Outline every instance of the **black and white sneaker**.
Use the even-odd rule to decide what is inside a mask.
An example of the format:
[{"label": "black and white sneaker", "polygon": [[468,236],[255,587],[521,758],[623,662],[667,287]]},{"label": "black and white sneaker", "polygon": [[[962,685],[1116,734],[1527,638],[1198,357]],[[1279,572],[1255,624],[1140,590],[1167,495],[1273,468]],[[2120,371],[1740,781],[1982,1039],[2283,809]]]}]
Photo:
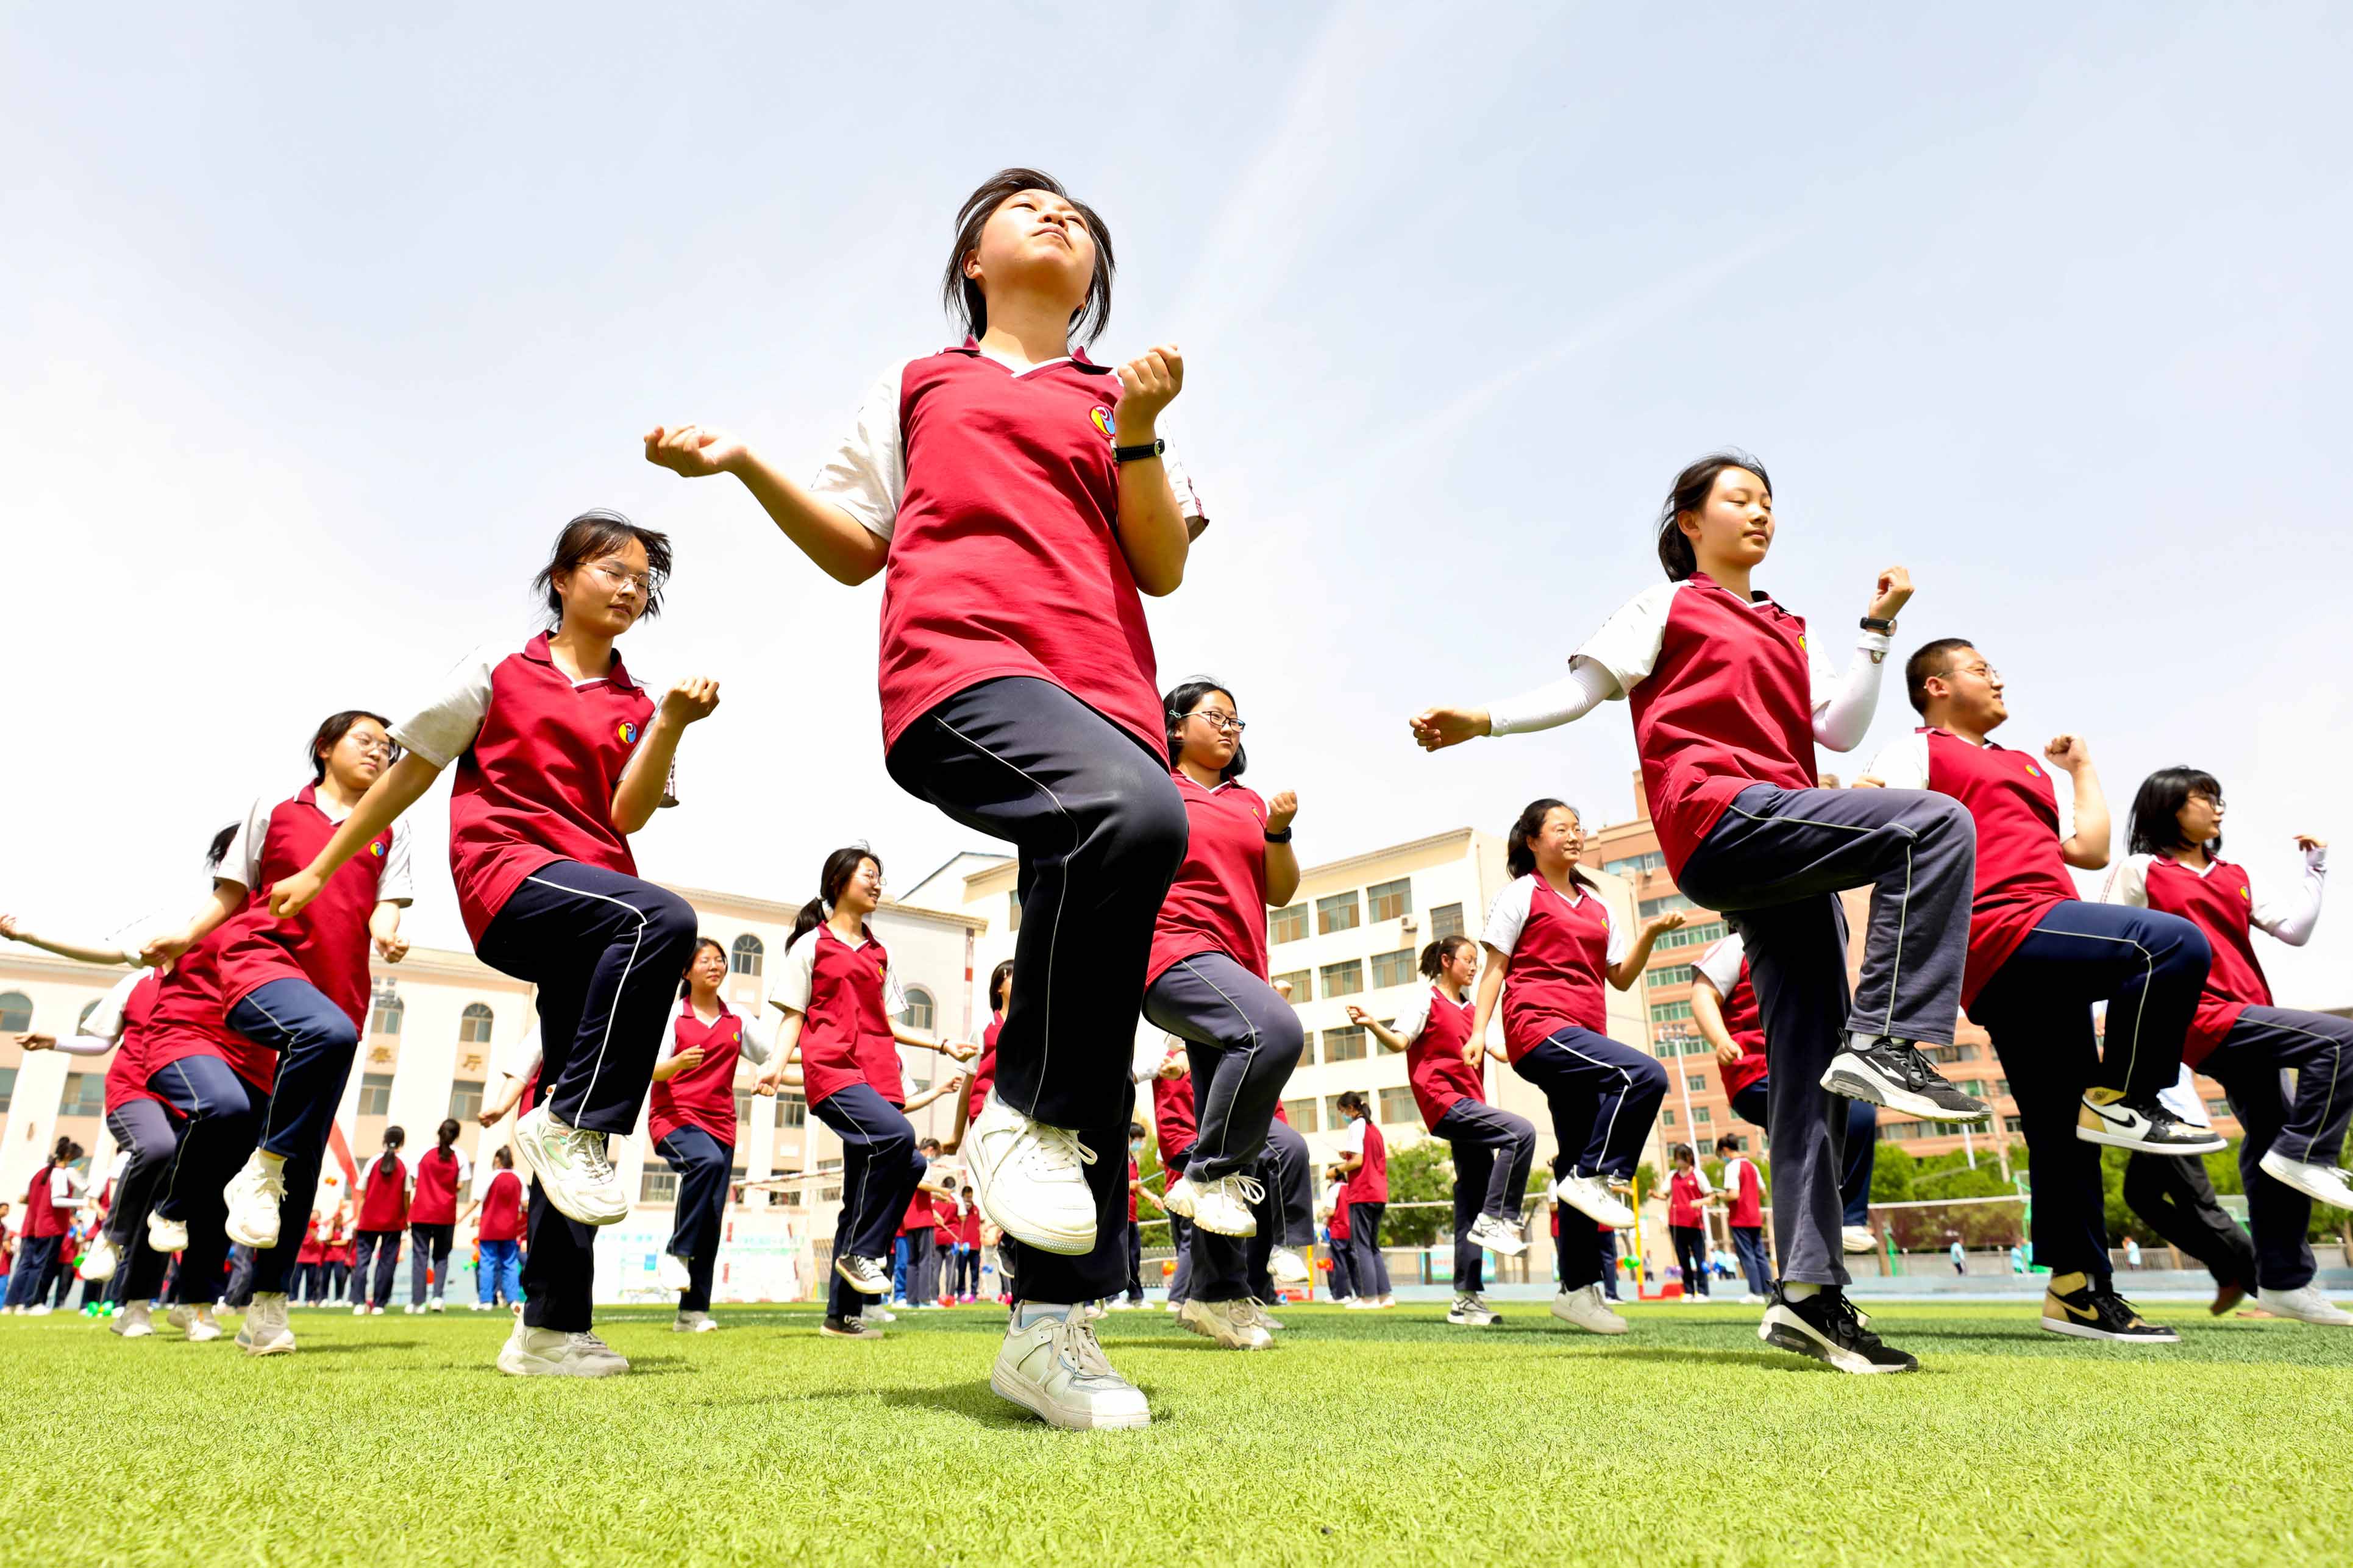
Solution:
[{"label": "black and white sneaker", "polygon": [[880,1340],[885,1337],[881,1329],[869,1323],[861,1317],[848,1318],[829,1315],[823,1320],[820,1328],[821,1336],[858,1340]]},{"label": "black and white sneaker", "polygon": [[2076,1135],[2082,1141],[2158,1154],[2179,1155],[2221,1152],[2228,1142],[2210,1129],[2182,1121],[2154,1099],[2138,1102],[2100,1098],[2115,1091],[2095,1089],[2085,1093],[2080,1106]]},{"label": "black and white sneaker", "polygon": [[1804,1300],[1790,1300],[1778,1281],[1757,1331],[1760,1341],[1820,1361],[1839,1371],[1858,1374],[1905,1373],[1918,1370],[1917,1358],[1887,1345],[1866,1327],[1868,1320],[1857,1313],[1840,1289],[1826,1286]]},{"label": "black and white sneaker", "polygon": [[1932,1121],[1972,1123],[1989,1120],[1990,1107],[1948,1083],[1913,1043],[1884,1037],[1870,1040],[1859,1035],[1851,1037],[1847,1048],[1837,1055],[1820,1078],[1820,1086],[1835,1093]]},{"label": "black and white sneaker", "polygon": [[850,1255],[836,1260],[836,1272],[854,1289],[871,1296],[887,1296],[891,1287],[890,1268],[884,1260]]},{"label": "black and white sneaker", "polygon": [[2053,1276],[2046,1291],[2041,1322],[2044,1331],[2073,1337],[2126,1342],[2161,1344],[2179,1342],[2174,1330],[2147,1322],[2112,1289],[2093,1285],[2084,1272]]}]

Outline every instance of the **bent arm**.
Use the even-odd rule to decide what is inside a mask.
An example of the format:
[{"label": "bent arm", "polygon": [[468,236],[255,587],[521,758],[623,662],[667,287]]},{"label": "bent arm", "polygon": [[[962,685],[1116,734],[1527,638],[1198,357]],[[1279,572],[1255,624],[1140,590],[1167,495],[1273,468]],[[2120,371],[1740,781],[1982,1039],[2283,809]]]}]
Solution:
[{"label": "bent arm", "polygon": [[2070,867],[2089,870],[2104,869],[2110,860],[2111,827],[2109,809],[2095,768],[2086,760],[2073,772],[2074,832],[2062,844],[2063,858]]},{"label": "bent arm", "polygon": [[306,868],[306,875],[322,883],[364,846],[393,825],[430,789],[442,769],[412,749],[376,780]]},{"label": "bent arm", "polygon": [[1477,1060],[1473,1052],[1485,1050],[1490,1021],[1511,965],[1511,956],[1488,943],[1482,943],[1489,958],[1480,975],[1474,1007],[1472,1036],[1466,1060]]},{"label": "bent arm", "polygon": [[1720,1058],[1728,1053],[1735,1060],[1746,1054],[1731,1036],[1723,1017],[1720,995],[1712,981],[1703,974],[1695,973],[1694,985],[1689,998],[1694,1022],[1701,1036]]},{"label": "bent arm", "polygon": [[1827,749],[1841,752],[1852,751],[1865,737],[1876,709],[1888,639],[1882,634],[1864,632],[1845,671],[1834,687],[1817,700],[1812,716],[1812,729],[1817,742]]},{"label": "bent arm", "polygon": [[884,568],[890,542],[858,521],[847,510],[814,498],[805,488],[747,448],[726,468],[744,484],[781,532],[828,575],[847,585],[860,585]]}]

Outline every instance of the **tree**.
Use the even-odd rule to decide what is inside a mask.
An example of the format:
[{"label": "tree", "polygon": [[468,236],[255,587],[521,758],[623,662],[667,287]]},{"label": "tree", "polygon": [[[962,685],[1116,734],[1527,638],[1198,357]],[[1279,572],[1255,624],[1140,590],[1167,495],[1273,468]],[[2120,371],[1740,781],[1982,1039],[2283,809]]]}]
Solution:
[{"label": "tree", "polygon": [[1450,1144],[1434,1138],[1420,1138],[1412,1142],[1390,1144],[1388,1168],[1390,1208],[1382,1226],[1384,1246],[1429,1247],[1444,1236],[1451,1240],[1451,1207],[1401,1207],[1409,1204],[1434,1203],[1451,1205],[1454,1174]]}]

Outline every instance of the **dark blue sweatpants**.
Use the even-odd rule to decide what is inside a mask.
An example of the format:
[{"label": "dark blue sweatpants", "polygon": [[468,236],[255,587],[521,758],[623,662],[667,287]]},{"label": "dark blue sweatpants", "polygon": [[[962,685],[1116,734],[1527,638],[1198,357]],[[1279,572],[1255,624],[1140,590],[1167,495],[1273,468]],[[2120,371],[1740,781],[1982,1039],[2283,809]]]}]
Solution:
[{"label": "dark blue sweatpants", "polygon": [[[915,1131],[902,1110],[864,1082],[849,1084],[809,1107],[843,1143],[842,1201],[832,1249],[836,1260],[855,1257],[889,1259],[897,1228],[929,1163],[917,1150]],[[828,1279],[828,1315],[853,1319],[877,1300],[853,1289],[836,1270]]]},{"label": "dark blue sweatpants", "polygon": [[687,1264],[691,1285],[679,1302],[681,1311],[701,1311],[709,1310],[718,1247],[730,1184],[733,1150],[702,1128],[684,1124],[656,1142],[655,1148],[679,1176],[673,1231],[666,1250]]},{"label": "dark blue sweatpants", "polygon": [[182,1304],[210,1304],[219,1300],[229,1244],[225,1230],[227,1209],[223,1188],[255,1149],[266,1092],[243,1079],[220,1058],[193,1055],[165,1064],[151,1074],[147,1087],[166,1100],[183,1120],[177,1152],[155,1209],[185,1225],[190,1239],[176,1270],[176,1300]]},{"label": "dark blue sweatpants", "polygon": [[284,1160],[278,1246],[255,1257],[253,1288],[257,1293],[283,1292],[312,1210],[322,1161],[358,1046],[359,1031],[351,1017],[308,981],[290,978],[270,982],[245,996],[227,1014],[229,1027],[278,1055],[277,1075],[262,1117],[258,1147]]},{"label": "dark blue sweatpants", "polygon": [[[2249,1006],[2199,1068],[2222,1084],[2244,1129],[2239,1157],[2256,1258],[2258,1283],[2263,1288],[2288,1291],[2310,1283],[2316,1268],[2307,1237],[2312,1199],[2260,1171],[2261,1157],[2273,1149],[2301,1163],[2339,1163],[2349,1116],[2353,1116],[2353,1021],[2329,1015],[2264,1006]],[[2282,1087],[2282,1068],[2296,1071],[2296,1090],[2291,1102]]]},{"label": "dark blue sweatpants", "polygon": [[1560,1029],[1520,1056],[1512,1065],[1517,1074],[1544,1091],[1557,1138],[1553,1167],[1556,1176],[1600,1174],[1614,1180],[1630,1180],[1667,1088],[1666,1072],[1651,1054],[1590,1030],[1572,1026]]},{"label": "dark blue sweatpants", "polygon": [[155,1100],[142,1099],[124,1101],[104,1118],[110,1133],[131,1156],[108,1215],[106,1234],[121,1254],[116,1272],[110,1283],[109,1299],[122,1303],[152,1300],[160,1288],[168,1258],[145,1247],[145,1221],[170,1173],[179,1141],[169,1112]]},{"label": "dark blue sweatpants", "polygon": [[1467,1097],[1451,1105],[1431,1130],[1434,1136],[1450,1142],[1455,1171],[1453,1193],[1454,1288],[1459,1293],[1477,1294],[1483,1289],[1484,1249],[1469,1238],[1472,1227],[1482,1215],[1515,1222],[1533,1167],[1536,1136],[1533,1124],[1514,1113]]}]

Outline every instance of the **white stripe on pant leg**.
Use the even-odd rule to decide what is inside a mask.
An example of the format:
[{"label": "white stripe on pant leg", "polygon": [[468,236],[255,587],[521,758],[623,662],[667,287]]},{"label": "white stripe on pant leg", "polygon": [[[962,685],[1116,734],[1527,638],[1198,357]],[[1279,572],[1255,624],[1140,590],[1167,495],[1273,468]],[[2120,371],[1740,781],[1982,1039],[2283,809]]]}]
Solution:
[{"label": "white stripe on pant leg", "polygon": [[[1551,1043],[1557,1044],[1565,1051],[1606,1070],[1618,1072],[1623,1086],[1620,1090],[1618,1106],[1613,1108],[1609,1126],[1603,1131],[1605,1156],[1613,1133],[1615,1121],[1630,1089],[1630,1073],[1625,1068],[1583,1053],[1556,1038]],[[1578,1157],[1571,1156],[1571,1168],[1574,1173],[1577,1168]]]},{"label": "white stripe on pant leg", "polygon": [[[967,747],[1008,769],[1032,788],[1044,795],[1071,826],[1071,840],[1059,892],[1047,957],[1045,988],[1050,996],[1055,988],[1055,957],[1068,895],[1070,857],[1074,855],[1082,838],[1076,819],[1053,791],[1018,766],[967,736],[934,714],[933,721]],[[1042,1030],[1038,1076],[1041,1086],[1050,1059],[1052,1007],[1046,1008],[1046,1020]]]},{"label": "white stripe on pant leg", "polygon": [[[262,1130],[257,1140],[257,1147],[267,1141],[272,1127],[272,1118],[277,1101],[276,1084],[278,1080],[274,1077],[272,1090],[265,1105]],[[248,1003],[283,1034],[288,1033],[287,1026],[273,1015],[258,1000],[258,994],[248,994],[243,1000]],[[284,1051],[282,1046],[280,1053],[282,1063]]]},{"label": "white stripe on pant leg", "polygon": [[[2329,1095],[2319,1121],[2324,1127],[2333,1111],[2334,1097],[2343,1068],[2343,1040],[2333,1035],[2284,1024],[2274,1023],[2265,1026],[2323,1042],[2331,1047],[2333,1063],[2329,1083]],[[2312,1150],[2314,1134],[2307,1134],[2304,1140],[2304,1161],[2308,1163]],[[2293,1113],[2293,1103],[2284,1104],[2284,1113]],[[2303,1090],[2302,1069],[2299,1069],[2298,1093]],[[2273,1012],[2284,1012],[2288,1010],[2273,1008]],[[2278,1142],[2275,1138],[2274,1147],[2278,1149]]]},{"label": "white stripe on pant leg", "polygon": [[[615,987],[613,1005],[608,1007],[607,1025],[599,1044],[589,1083],[584,1091],[582,1105],[584,1110],[595,1091],[617,1013],[621,995],[626,990],[641,946],[644,929],[649,922],[647,913],[620,899],[549,881],[535,875],[525,879],[526,882],[556,889],[562,892],[616,904],[636,915],[638,923],[630,955]],[[549,1098],[552,1102],[554,1084],[550,1084]],[[565,1066],[567,1072],[571,1065],[567,1056]]]},{"label": "white stripe on pant leg", "polygon": [[176,1071],[181,1080],[183,1089],[191,1102],[188,1113],[189,1128],[180,1138],[174,1152],[174,1162],[166,1191],[153,1207],[176,1197],[176,1183],[182,1163],[199,1124],[207,1113],[201,1096],[185,1071],[183,1058],[166,1065]]},{"label": "white stripe on pant leg", "polygon": [[[1243,1051],[1246,1058],[1241,1077],[1246,1077],[1255,1058],[1261,1041],[1255,1026],[1235,1000],[1194,966],[1191,959],[1181,961],[1181,966],[1219,995],[1243,1023],[1248,1033],[1249,1046],[1224,1046],[1221,1049]],[[1215,1158],[1224,1158],[1229,1147],[1230,1111],[1242,1078],[1236,1078],[1236,1087],[1226,1095],[1226,1108],[1219,1120],[1220,1145]],[[1203,1109],[1206,1113],[1208,1106],[1205,1100]]]}]

